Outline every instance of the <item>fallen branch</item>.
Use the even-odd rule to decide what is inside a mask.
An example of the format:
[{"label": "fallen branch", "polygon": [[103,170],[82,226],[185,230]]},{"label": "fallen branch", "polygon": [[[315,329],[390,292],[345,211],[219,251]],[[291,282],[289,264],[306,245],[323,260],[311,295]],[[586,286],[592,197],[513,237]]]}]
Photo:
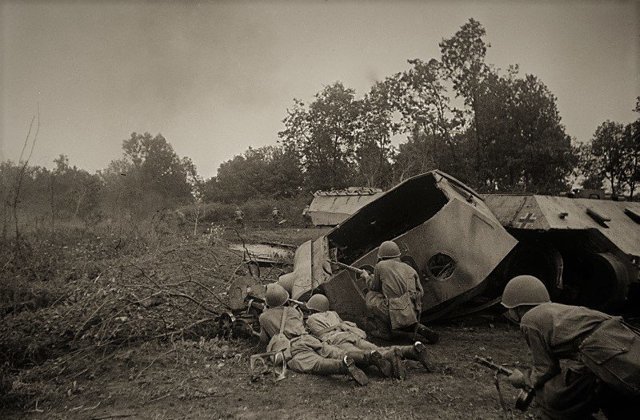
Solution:
[{"label": "fallen branch", "polygon": [[176,350],[174,346],[174,348],[170,350],[169,351],[159,355],[155,358],[153,359],[151,363],[140,371],[135,377],[135,379],[138,379],[144,371],[145,371],[153,365],[159,358],[167,355],[175,351]]}]

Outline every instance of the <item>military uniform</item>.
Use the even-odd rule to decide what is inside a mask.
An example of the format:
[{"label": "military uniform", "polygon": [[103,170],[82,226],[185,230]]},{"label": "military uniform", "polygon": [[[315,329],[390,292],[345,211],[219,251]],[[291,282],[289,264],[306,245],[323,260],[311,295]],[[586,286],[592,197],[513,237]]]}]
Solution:
[{"label": "military uniform", "polygon": [[347,351],[368,350],[379,350],[378,346],[366,340],[366,333],[355,324],[348,321],[343,321],[335,311],[326,311],[312,314],[306,319],[306,324],[311,334],[322,341],[341,348]]},{"label": "military uniform", "polygon": [[399,365],[400,361],[398,358],[414,360],[421,362],[428,371],[432,371],[424,346],[420,343],[415,343],[411,346],[393,346],[384,348],[376,345],[368,341],[366,332],[358,327],[355,323],[348,321],[343,321],[336,312],[327,310],[328,311],[318,312],[314,313],[307,318],[306,324],[311,334],[318,338],[323,342],[330,344],[350,352],[362,350],[367,351],[376,351],[385,357],[392,363],[395,376],[403,379],[406,374],[403,367]]},{"label": "military uniform", "polygon": [[[365,297],[365,301],[368,313],[368,330],[378,337],[387,339],[400,338],[413,340],[421,336],[428,342],[434,343],[438,341],[438,334],[425,326],[419,323],[422,305],[422,300],[424,292],[417,273],[412,267],[396,258],[381,260],[376,264],[373,277],[367,276],[368,291]],[[414,332],[418,334],[414,338]]]},{"label": "military uniform", "polygon": [[279,333],[282,311],[286,311],[283,332],[290,341],[290,353],[287,357],[287,366],[291,369],[298,372],[325,375],[339,373],[343,373],[342,360],[348,352],[339,348],[323,342],[308,334],[304,326],[302,314],[298,308],[280,306],[268,309],[260,315],[259,320],[261,328],[261,342],[266,343],[270,338]]},{"label": "military uniform", "polygon": [[618,318],[588,308],[547,302],[538,305],[527,311],[520,320],[520,327],[532,353],[533,367],[525,382],[536,391],[536,398],[547,417],[554,418],[585,418],[600,406],[609,418],[625,418],[625,413],[633,408],[640,410],[640,334]]}]

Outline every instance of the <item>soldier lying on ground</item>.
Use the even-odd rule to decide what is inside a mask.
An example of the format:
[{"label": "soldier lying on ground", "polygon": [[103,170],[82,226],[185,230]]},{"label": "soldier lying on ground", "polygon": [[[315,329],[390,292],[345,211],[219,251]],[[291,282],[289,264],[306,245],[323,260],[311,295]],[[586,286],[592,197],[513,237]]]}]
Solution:
[{"label": "soldier lying on ground", "polygon": [[418,341],[411,346],[394,346],[386,348],[380,347],[366,340],[367,336],[365,332],[352,322],[342,320],[336,312],[330,310],[330,303],[326,296],[317,293],[311,297],[305,306],[311,312],[306,321],[307,327],[312,335],[324,342],[341,348],[346,351],[356,351],[361,350],[379,353],[391,362],[394,378],[404,379],[406,375],[405,370],[401,363],[400,359],[407,359],[419,361],[429,372],[431,370],[425,345]]},{"label": "soldier lying on ground", "polygon": [[439,340],[439,335],[434,331],[419,322],[422,305],[422,299],[424,292],[417,273],[412,267],[400,260],[401,252],[396,243],[391,241],[384,241],[378,249],[378,262],[375,267],[373,277],[364,270],[362,276],[367,284],[366,305],[369,315],[369,320],[372,335],[386,339],[400,339],[419,340],[433,344]]},{"label": "soldier lying on ground", "polygon": [[552,303],[544,284],[533,276],[524,275],[513,278],[506,286],[502,298],[502,303],[508,310],[507,316],[519,324],[532,354],[533,366],[530,374],[526,375],[516,369],[507,379],[514,387],[534,389],[536,400],[548,419],[586,419],[599,409],[610,419],[634,418],[640,411],[640,332],[617,317],[583,307]]},{"label": "soldier lying on ground", "polygon": [[377,367],[389,370],[388,363],[377,351],[346,351],[338,347],[322,342],[308,333],[305,328],[301,311],[295,307],[284,306],[289,298],[288,292],[281,286],[277,284],[268,284],[265,297],[268,308],[260,315],[259,320],[261,329],[260,338],[262,344],[272,343],[273,337],[279,335],[281,331],[289,341],[289,348],[283,352],[288,367],[292,370],[303,373],[309,373],[321,375],[342,374],[350,375],[359,385],[367,385],[368,377],[358,366],[363,367],[385,361]]}]

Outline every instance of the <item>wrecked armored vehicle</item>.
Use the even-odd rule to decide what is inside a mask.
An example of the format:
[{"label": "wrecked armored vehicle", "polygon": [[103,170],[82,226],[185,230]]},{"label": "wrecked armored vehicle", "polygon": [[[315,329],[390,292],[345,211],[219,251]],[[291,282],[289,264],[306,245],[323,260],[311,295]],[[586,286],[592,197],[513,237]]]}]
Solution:
[{"label": "wrecked armored vehicle", "polygon": [[376,262],[377,247],[385,240],[394,240],[400,247],[404,261],[413,266],[419,274],[425,291],[422,306],[424,319],[431,319],[441,317],[481,294],[498,295],[505,282],[499,267],[518,242],[503,227],[478,194],[455,178],[436,170],[409,179],[377,197],[324,236],[301,245],[295,253],[293,271],[280,277],[278,281],[290,292],[293,299],[304,300],[316,290],[327,295],[333,307],[343,318],[362,323],[366,314],[364,295],[365,284],[353,271],[341,268],[331,261],[371,270]]},{"label": "wrecked armored vehicle", "polygon": [[314,226],[335,226],[341,223],[349,217],[359,209],[373,200],[378,196],[382,194],[382,190],[376,188],[350,187],[342,190],[318,191],[314,193],[314,197],[309,207],[308,214]]},{"label": "wrecked armored vehicle", "polygon": [[375,264],[377,248],[383,240],[395,240],[401,248],[403,259],[419,272],[425,292],[423,303],[423,319],[427,320],[465,313],[498,303],[505,283],[516,274],[533,274],[545,283],[554,301],[582,305],[610,312],[638,312],[633,303],[640,299],[640,203],[537,195],[478,194],[451,176],[437,170],[414,177],[378,196],[324,236],[301,245],[294,255],[294,272],[280,277],[279,282],[289,289],[293,298],[304,300],[314,289],[325,293],[343,317],[358,321],[364,314],[364,283],[351,271],[342,269],[331,261],[371,270]]},{"label": "wrecked armored vehicle", "polygon": [[640,259],[640,203],[595,199],[561,197],[537,195],[513,195],[489,194],[484,196],[485,201],[501,223],[519,242],[506,261],[505,276],[512,276],[520,274],[534,274],[545,283],[554,301],[583,305],[597,309],[616,312],[633,312],[638,310],[632,307],[640,295],[640,284],[638,280],[638,270]]}]

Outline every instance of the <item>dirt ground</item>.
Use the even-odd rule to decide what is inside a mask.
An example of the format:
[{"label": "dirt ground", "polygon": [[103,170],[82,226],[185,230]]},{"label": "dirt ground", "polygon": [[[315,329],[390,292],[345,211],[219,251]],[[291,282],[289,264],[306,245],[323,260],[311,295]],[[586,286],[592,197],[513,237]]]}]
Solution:
[{"label": "dirt ground", "polygon": [[[345,376],[321,377],[288,372],[286,379],[276,383],[271,375],[254,382],[250,381],[249,356],[258,351],[256,339],[227,338],[173,334],[157,339],[141,340],[109,346],[94,344],[84,347],[70,346],[17,369],[10,369],[10,389],[0,400],[0,418],[107,419],[136,418],[151,419],[204,418],[406,418],[460,419],[535,418],[539,414],[534,404],[525,414],[513,409],[517,392],[504,382],[499,382],[504,408],[491,371],[473,362],[474,355],[489,357],[509,367],[526,367],[529,357],[526,345],[517,328],[495,315],[482,315],[432,326],[442,335],[440,343],[428,347],[436,372],[428,373],[415,362],[405,361],[409,376],[403,381],[380,378],[374,370],[368,371],[371,381],[367,387],[358,387]],[[228,277],[241,263],[241,256],[212,254],[210,241],[186,241],[142,252],[135,257],[135,266],[144,273],[148,266],[165,275],[123,273],[121,277],[129,283],[135,278],[172,278],[178,274],[174,266],[178,264],[201,267],[202,279]],[[271,231],[243,232],[243,239],[247,241],[267,240],[298,244],[325,231],[317,229],[278,229]],[[79,323],[72,330],[87,330],[88,320],[103,307],[97,304],[85,309]],[[60,299],[46,309],[62,318],[79,304],[75,301],[61,308],[65,311],[53,312]],[[3,321],[18,323],[19,312],[4,316]],[[97,278],[81,284],[84,290],[98,285]],[[223,284],[208,284],[212,290],[222,289]],[[113,266],[120,257],[116,256],[104,265]],[[129,318],[142,317],[139,313],[127,312]],[[232,231],[222,241],[234,241]],[[95,328],[106,321],[103,315]],[[140,328],[148,324],[131,324]]]}]

